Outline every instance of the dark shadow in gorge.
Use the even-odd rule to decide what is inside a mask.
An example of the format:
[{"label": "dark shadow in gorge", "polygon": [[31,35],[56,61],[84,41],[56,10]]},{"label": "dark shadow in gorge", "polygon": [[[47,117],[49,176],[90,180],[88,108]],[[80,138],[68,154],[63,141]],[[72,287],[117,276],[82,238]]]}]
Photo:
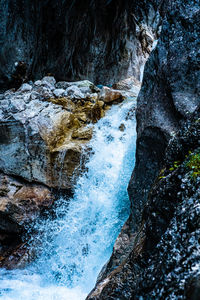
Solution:
[{"label": "dark shadow in gorge", "polygon": [[[75,80],[87,78],[95,83],[107,84],[111,84],[123,78],[133,75],[139,79],[140,73],[140,68],[143,63],[141,47],[136,31],[136,23],[144,23],[148,25],[153,25],[155,33],[159,25],[159,19],[156,14],[158,7],[162,1],[157,0],[145,1],[127,0],[123,1],[119,0],[101,0],[57,1],[51,0],[41,1],[35,0],[31,1],[17,0],[0,0],[0,29],[0,89],[4,89],[12,87],[17,87],[25,80],[42,78],[44,75],[51,74],[55,76],[57,80]],[[21,67],[15,65],[16,62],[20,63]],[[148,11],[152,11],[150,16]]]}]

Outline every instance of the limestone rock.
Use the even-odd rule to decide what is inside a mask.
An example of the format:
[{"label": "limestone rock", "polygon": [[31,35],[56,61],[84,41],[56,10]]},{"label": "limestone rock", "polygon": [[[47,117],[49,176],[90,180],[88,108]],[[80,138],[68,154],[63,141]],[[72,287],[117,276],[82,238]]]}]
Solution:
[{"label": "limestone rock", "polygon": [[31,91],[32,90],[32,86],[29,84],[25,83],[20,87],[20,91],[23,92]]},{"label": "limestone rock", "polygon": [[50,84],[51,86],[55,86],[56,82],[55,78],[52,76],[46,76],[41,80],[42,84]]},{"label": "limestone rock", "polygon": [[54,96],[58,98],[63,96],[63,95],[65,91],[64,89],[55,89],[53,92]]},{"label": "limestone rock", "polygon": [[49,188],[39,184],[30,184],[30,183],[18,180],[16,178],[0,173],[0,232],[3,232],[11,234],[16,233],[18,234],[24,230],[25,225],[29,223],[34,221],[40,214],[41,210],[49,207],[53,204],[54,197]]},{"label": "limestone rock", "polygon": [[74,85],[73,85],[69,87],[65,90],[64,94],[64,96],[69,97],[71,98],[69,99],[83,99],[85,98],[83,93],[81,91],[78,86]]},{"label": "limestone rock", "polygon": [[104,101],[106,103],[111,103],[115,101],[119,102],[123,100],[124,98],[121,92],[107,87],[103,87],[100,93],[100,99]]},{"label": "limestone rock", "polygon": [[74,130],[72,133],[72,137],[73,139],[86,140],[90,140],[92,136],[92,128],[79,128],[81,129]]},{"label": "limestone rock", "polygon": [[[81,158],[84,148],[92,136],[91,131],[86,128],[87,124],[97,122],[100,118],[104,116],[106,109],[104,102],[98,100],[98,94],[91,91],[90,96],[86,99],[80,90],[79,86],[90,88],[95,85],[87,81],[82,81],[68,88],[72,90],[72,97],[61,97],[65,90],[63,89],[55,89],[55,79],[52,77],[45,77],[40,81],[33,84],[32,90],[27,89],[25,92],[23,85],[17,92],[10,91],[5,92],[1,101],[2,110],[0,116],[0,134],[1,132],[0,147],[1,154],[0,161],[0,170],[7,174],[19,176],[31,182],[40,182],[50,187],[66,189],[72,189],[83,166],[80,163]],[[76,96],[74,92],[74,88],[79,91]]]},{"label": "limestone rock", "polygon": [[140,89],[141,85],[141,84],[136,78],[132,76],[133,77],[130,77],[126,79],[120,81],[112,85],[112,88],[118,90],[123,90],[127,91],[131,90],[135,88],[136,89]]}]

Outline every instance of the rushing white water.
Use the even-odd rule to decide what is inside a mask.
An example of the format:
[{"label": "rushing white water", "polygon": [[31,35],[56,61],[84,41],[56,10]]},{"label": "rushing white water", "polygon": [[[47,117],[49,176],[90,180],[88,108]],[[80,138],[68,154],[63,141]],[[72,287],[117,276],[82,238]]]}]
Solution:
[{"label": "rushing white water", "polygon": [[22,300],[83,300],[94,285],[99,272],[111,254],[114,242],[121,228],[129,213],[129,201],[127,193],[127,187],[134,164],[135,148],[135,122],[134,113],[129,111],[133,106],[133,99],[129,99],[117,106],[113,106],[106,116],[95,125],[94,136],[90,144],[93,153],[87,164],[86,172],[78,181],[73,199],[68,202],[61,198],[55,212],[56,217],[47,221],[41,221],[36,225],[39,231],[34,241],[41,252],[37,260],[24,270],[0,271],[0,298],[6,300],[13,299]]}]

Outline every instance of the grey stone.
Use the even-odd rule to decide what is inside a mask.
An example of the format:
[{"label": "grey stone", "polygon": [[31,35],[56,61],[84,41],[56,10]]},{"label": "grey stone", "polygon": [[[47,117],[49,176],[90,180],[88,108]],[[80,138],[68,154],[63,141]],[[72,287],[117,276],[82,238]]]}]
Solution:
[{"label": "grey stone", "polygon": [[59,89],[55,89],[53,92],[53,93],[57,98],[62,97],[65,91],[65,90],[61,88]]},{"label": "grey stone", "polygon": [[71,85],[70,82],[62,81],[60,81],[55,84],[57,85],[55,85],[57,89],[66,89]]},{"label": "grey stone", "polygon": [[73,85],[69,87],[65,90],[64,94],[66,97],[70,97],[72,99],[83,99],[84,97],[84,95],[78,87],[77,85]]},{"label": "grey stone", "polygon": [[20,87],[19,91],[21,92],[25,92],[30,91],[32,90],[32,86],[29,84],[25,83]]},{"label": "grey stone", "polygon": [[38,86],[42,85],[42,81],[40,80],[38,80],[34,82],[34,85]]},{"label": "grey stone", "polygon": [[177,1],[168,7],[167,17],[163,21],[162,33],[157,45],[146,64],[145,69],[142,87],[138,98],[137,111],[137,132],[138,136],[137,140],[136,165],[128,189],[132,205],[132,212],[136,220],[136,224],[140,224],[139,220],[141,216],[141,212],[147,200],[149,191],[158,173],[164,162],[163,160],[166,148],[169,140],[179,129],[182,122],[190,117],[190,116],[199,105],[200,84],[199,59],[199,52],[198,37],[200,34],[198,19],[199,13],[199,3],[185,1],[181,2]]},{"label": "grey stone", "polygon": [[[199,45],[200,28],[199,24],[200,6],[198,1],[176,0],[178,1],[163,1],[166,14],[163,23],[161,36],[146,65],[144,75],[142,87],[138,97],[137,112],[137,138],[136,163],[128,189],[131,202],[130,228],[128,235],[135,231],[136,237],[126,248],[126,241],[122,243],[125,248],[116,262],[116,244],[111,259],[100,274],[99,281],[87,299],[95,300],[112,299],[199,299],[199,248],[200,230],[199,195],[200,178],[199,167],[200,156],[199,152],[200,118],[199,93],[200,95]],[[128,257],[123,257],[126,251],[130,251]],[[123,229],[118,239],[123,233]]]},{"label": "grey stone", "polygon": [[55,78],[52,76],[46,76],[40,81],[43,83],[48,83],[53,86],[55,86],[56,82]]}]

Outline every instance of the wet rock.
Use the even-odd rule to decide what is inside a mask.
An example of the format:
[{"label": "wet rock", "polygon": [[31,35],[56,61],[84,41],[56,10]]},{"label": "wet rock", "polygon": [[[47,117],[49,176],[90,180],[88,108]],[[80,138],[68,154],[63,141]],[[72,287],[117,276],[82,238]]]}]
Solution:
[{"label": "wet rock", "polygon": [[115,101],[121,102],[124,98],[121,92],[119,91],[117,91],[113,89],[111,89],[107,87],[103,87],[100,93],[100,100],[102,100],[106,103],[111,103]]},{"label": "wet rock", "polygon": [[[94,90],[94,85],[88,81],[82,81],[69,87],[66,91],[72,90],[72,94],[67,93],[68,97],[61,96],[65,93],[65,89],[55,89],[55,79],[52,77],[45,77],[40,81],[33,84],[32,90],[25,91],[23,86],[17,92],[10,91],[5,93],[2,102],[2,112],[0,116],[0,130],[1,134],[0,145],[1,156],[0,163],[0,169],[7,174],[19,176],[31,182],[39,182],[51,187],[72,190],[75,183],[83,167],[80,161],[85,162],[81,157],[84,149],[92,136],[91,131],[86,126],[90,123],[96,123],[99,119],[103,117],[107,108],[104,102],[98,100],[98,94],[91,92],[86,98],[79,88],[80,87]],[[60,175],[61,169],[64,174]]]},{"label": "wet rock", "polygon": [[[113,1],[103,1],[100,6],[98,0],[91,2],[87,0],[81,7],[78,2],[72,3],[63,1],[60,5],[56,5],[53,0],[47,3],[35,1],[33,10],[29,1],[23,2],[23,15],[21,11],[22,4],[20,0],[16,0],[16,2],[9,2],[6,0],[1,0],[1,33],[0,42],[1,46],[0,77],[0,89],[7,89],[11,87],[20,86],[24,81],[30,78],[35,80],[41,78],[46,74],[53,74],[57,80],[80,80],[87,77],[92,81],[105,84],[109,82],[112,84],[122,78],[126,78],[132,75],[140,79],[141,67],[144,63],[146,59],[142,51],[141,41],[138,32],[139,25],[145,23],[155,37],[159,31],[160,21],[160,17],[159,10],[162,14],[162,5],[163,1],[153,0],[143,2],[130,0],[126,3],[121,3],[121,0]],[[16,70],[16,64],[22,66]],[[54,25],[52,28],[52,18]],[[45,27],[43,23],[45,19]]]},{"label": "wet rock", "polygon": [[72,137],[73,139],[86,140],[90,140],[92,136],[92,128],[79,128],[81,129],[74,130],[72,133]]},{"label": "wet rock", "polygon": [[6,249],[5,250],[0,258],[0,266],[1,268],[5,268],[9,270],[18,269],[24,269],[27,265],[33,261],[36,256],[35,253],[34,249],[31,249],[28,244],[28,243],[25,242],[25,243],[22,242],[17,245],[8,247],[3,247]]},{"label": "wet rock", "polygon": [[162,32],[156,48],[152,53],[145,67],[143,83],[138,99],[137,108],[137,135],[136,166],[131,178],[128,190],[132,205],[132,212],[136,220],[136,224],[139,224],[141,213],[147,199],[149,191],[158,173],[164,162],[165,150],[171,137],[180,129],[180,125],[192,114],[199,104],[199,84],[196,83],[200,80],[198,68],[199,62],[197,37],[199,34],[199,22],[198,24],[199,5],[195,2],[190,2],[184,1],[179,8],[179,1],[175,1],[171,6],[166,3],[166,7],[168,11],[163,23]]},{"label": "wet rock", "polygon": [[55,89],[53,92],[54,96],[58,98],[63,96],[63,95],[65,91],[64,89]]},{"label": "wet rock", "polygon": [[119,130],[123,132],[125,129],[126,128],[124,124],[123,123],[119,126]]},{"label": "wet rock", "polygon": [[32,90],[32,86],[29,84],[25,83],[20,87],[20,91],[23,92],[31,91]]},{"label": "wet rock", "polygon": [[43,212],[51,207],[54,201],[55,197],[54,193],[44,185],[34,183],[30,183],[15,177],[10,176],[0,173],[0,267],[11,269],[16,268],[22,268],[33,259],[33,255],[34,249],[29,249],[28,243],[21,240],[26,231],[28,225],[30,227],[41,215]]},{"label": "wet rock", "polygon": [[112,88],[118,90],[123,90],[127,91],[132,90],[134,89],[139,91],[141,86],[141,84],[136,78],[132,76],[133,77],[130,77],[126,79],[120,81],[112,85]]},{"label": "wet rock", "polygon": [[[101,274],[101,277],[87,299],[174,299],[199,299],[199,293],[200,213],[199,199],[200,191],[199,187],[200,181],[200,149],[199,138],[200,134],[199,87],[199,67],[199,48],[197,40],[199,33],[199,18],[200,6],[196,1],[165,1],[167,12],[164,20],[162,32],[157,47],[153,52],[145,67],[145,71],[142,88],[138,98],[137,116],[138,126],[136,165],[129,186],[129,193],[132,207],[130,232],[136,232],[132,245],[128,244],[127,248],[132,247],[127,257],[123,258],[124,251],[120,255],[122,262],[118,266],[119,259],[115,260],[115,249],[109,262],[110,270],[106,265]],[[122,244],[126,247],[126,241]]]},{"label": "wet rock", "polygon": [[48,208],[52,205],[54,197],[49,188],[42,185],[36,184],[32,184],[15,179],[17,178],[0,173],[0,232],[13,233],[19,233],[23,231],[26,224],[35,220],[39,215],[42,209]]}]

